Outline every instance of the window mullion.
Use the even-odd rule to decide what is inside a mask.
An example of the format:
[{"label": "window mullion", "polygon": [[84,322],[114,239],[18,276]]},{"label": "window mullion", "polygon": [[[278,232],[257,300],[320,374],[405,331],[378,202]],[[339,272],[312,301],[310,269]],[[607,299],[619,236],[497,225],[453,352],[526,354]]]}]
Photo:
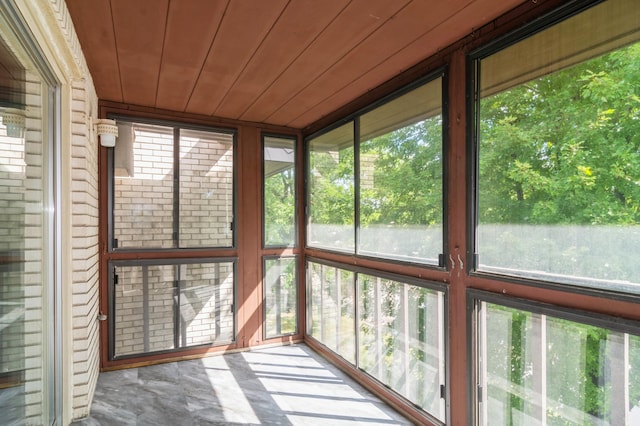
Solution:
[{"label": "window mullion", "polygon": [[353,166],[354,180],[354,249],[356,254],[359,254],[360,221],[360,118],[356,117],[353,122],[354,130],[353,128],[354,136],[354,162]]},{"label": "window mullion", "polygon": [[174,128],[173,133],[173,160],[174,164],[173,183],[173,230],[172,234],[173,240],[173,248],[179,248],[179,227],[180,205],[180,128]]},{"label": "window mullion", "polygon": [[142,294],[143,328],[143,347],[145,353],[150,351],[150,319],[149,312],[150,314],[149,293],[149,269],[148,265],[142,265]]}]

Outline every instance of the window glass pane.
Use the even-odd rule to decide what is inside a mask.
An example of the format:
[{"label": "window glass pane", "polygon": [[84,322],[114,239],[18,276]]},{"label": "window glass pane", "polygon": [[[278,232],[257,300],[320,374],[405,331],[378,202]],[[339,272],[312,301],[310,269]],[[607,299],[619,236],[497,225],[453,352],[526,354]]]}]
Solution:
[{"label": "window glass pane", "polygon": [[308,326],[309,334],[348,361],[355,365],[355,325],[354,310],[355,306],[354,299],[355,288],[353,272],[333,267],[315,263],[310,263],[308,280],[311,295],[309,303],[310,319]]},{"label": "window glass pane", "polygon": [[362,116],[360,120],[360,228],[357,253],[396,259],[438,264],[438,255],[443,251],[442,144],[442,79],[438,78]]},{"label": "window glass pane", "polygon": [[308,262],[307,266],[308,272],[306,281],[307,289],[307,320],[306,325],[308,334],[319,340],[321,335],[321,317],[322,313],[321,309],[322,305],[322,269],[324,265]]},{"label": "window glass pane", "polygon": [[296,177],[295,154],[295,140],[288,138],[264,137],[263,141],[264,199],[264,246],[292,246],[296,244]]},{"label": "window glass pane", "polygon": [[640,3],[626,0],[612,0],[603,3],[480,61],[479,148],[479,177],[477,246],[480,270],[632,292],[640,291],[640,182],[640,45]]},{"label": "window glass pane", "polygon": [[637,382],[632,374],[639,358],[638,337],[599,327],[483,302],[480,311],[480,333],[481,347],[479,364],[481,368],[480,383],[485,400],[479,404],[482,425],[546,424],[551,425],[580,425],[591,424],[614,425],[632,425],[639,411]]},{"label": "window glass pane", "polygon": [[234,296],[234,283],[233,264],[229,262],[218,262],[214,263],[197,263],[180,265],[180,317],[181,331],[180,338],[182,347],[216,343],[226,343],[234,340],[234,314],[233,310]]},{"label": "window glass pane", "polygon": [[[202,131],[119,121],[119,135],[114,151],[114,239],[114,248],[176,248],[229,247],[233,245],[233,135],[229,133]],[[176,157],[174,149],[178,143],[180,147]],[[177,168],[180,172],[176,180],[174,174]],[[175,139],[177,130],[180,134],[179,141]]]},{"label": "window glass pane", "polygon": [[636,335],[629,335],[629,376],[628,380],[629,386],[629,391],[627,403],[630,411],[629,412],[628,424],[633,425],[640,424],[640,336]]},{"label": "window glass pane", "polygon": [[176,319],[176,308],[174,304],[174,299],[177,294],[175,286],[176,278],[174,265],[146,265],[144,266],[125,266],[116,268],[117,282],[114,287],[115,336],[115,343],[114,356],[119,356],[145,353],[173,349],[177,346],[174,337],[174,327]]},{"label": "window glass pane", "polygon": [[289,334],[295,334],[297,330],[297,258],[264,259],[265,289],[264,305],[265,307],[265,318],[264,322],[265,334],[265,338],[269,338]]},{"label": "window glass pane", "polygon": [[114,198],[113,202],[114,238],[118,240],[117,247],[122,248],[170,248],[175,247],[173,236],[174,177],[174,144],[172,128],[139,124],[119,123],[119,134],[114,151]]},{"label": "window glass pane", "polygon": [[38,66],[30,61],[38,53],[25,51],[10,29],[15,27],[0,16],[0,110],[0,423],[10,425],[39,424],[51,424],[55,421],[49,414],[57,415],[55,400],[61,397],[50,390],[56,388],[54,362],[60,352],[54,339],[55,301],[51,298],[59,284],[55,279],[55,205],[53,187],[60,171],[53,168],[55,153],[52,142],[53,138],[46,130],[56,125],[53,121],[54,112],[47,107],[53,103],[52,88],[38,70]]},{"label": "window glass pane", "polygon": [[231,223],[233,219],[233,134],[180,129],[180,151],[179,166],[180,174],[179,197],[179,248],[195,247],[231,247],[233,243],[233,235]]},{"label": "window glass pane", "polygon": [[354,211],[354,156],[353,123],[349,123],[309,141],[309,174],[308,178],[309,200],[309,206],[307,234],[307,242],[309,246],[332,249],[349,252],[353,252],[355,248]]},{"label": "window glass pane", "polygon": [[227,343],[233,341],[235,328],[233,308],[234,298],[234,283],[233,262],[215,262],[214,263],[150,264],[118,266],[112,268],[116,278],[112,280],[114,299],[113,303],[115,331],[114,357],[150,353],[206,344]]},{"label": "window glass pane", "polygon": [[441,386],[445,386],[444,349],[444,293],[412,285],[368,275],[358,274],[359,367],[443,422],[445,418],[445,399],[441,397]]}]

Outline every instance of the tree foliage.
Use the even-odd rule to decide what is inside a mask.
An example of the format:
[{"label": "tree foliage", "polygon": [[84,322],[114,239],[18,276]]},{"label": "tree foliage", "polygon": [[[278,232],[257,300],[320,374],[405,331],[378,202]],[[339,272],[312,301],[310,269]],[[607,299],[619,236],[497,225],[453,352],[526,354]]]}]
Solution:
[{"label": "tree foliage", "polygon": [[485,223],[578,224],[636,224],[640,218],[640,43],[622,49],[485,98],[481,102],[479,182],[480,222]]},{"label": "tree foliage", "polygon": [[[408,224],[428,225],[442,222],[442,117],[438,115],[363,141],[360,145],[360,214],[359,218],[361,225],[378,224]],[[312,151],[310,158],[310,198],[313,223],[324,224],[354,224],[355,169],[353,145],[348,145],[329,152]]]},{"label": "tree foliage", "polygon": [[273,175],[265,177],[264,186],[264,191],[265,243],[268,245],[290,245],[294,243],[295,229],[295,214],[296,190],[295,171],[293,167],[281,171]]},{"label": "tree foliage", "polygon": [[309,189],[311,217],[312,222],[318,224],[354,224],[354,184],[355,180],[354,171],[354,153],[353,144],[334,151],[311,151],[310,158]]},{"label": "tree foliage", "polygon": [[430,225],[442,223],[442,118],[438,115],[363,142],[360,147],[361,186],[360,199],[360,221],[362,225],[377,224]]}]

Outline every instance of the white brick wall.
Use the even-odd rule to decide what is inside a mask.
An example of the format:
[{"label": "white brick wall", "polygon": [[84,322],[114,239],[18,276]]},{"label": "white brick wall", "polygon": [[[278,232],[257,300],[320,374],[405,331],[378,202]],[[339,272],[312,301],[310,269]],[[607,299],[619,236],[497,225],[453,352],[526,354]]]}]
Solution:
[{"label": "white brick wall", "polygon": [[[158,127],[155,131],[147,126],[134,126],[134,139],[131,145],[116,145],[116,156],[128,157],[134,159],[127,166],[129,171],[116,165],[114,184],[114,232],[119,248],[170,248],[174,246],[173,237],[173,134],[166,129]],[[186,136],[180,138],[180,186],[179,213],[180,217],[179,240],[180,247],[228,247],[232,245],[231,225],[233,210],[233,148],[231,135],[208,132],[185,131]]]},{"label": "white brick wall", "polygon": [[[114,176],[114,236],[118,241],[118,248],[171,248],[173,244],[172,236],[173,232],[173,137],[171,133],[146,131],[136,131],[131,152],[124,152],[124,156],[133,155],[132,176]],[[129,148],[125,144],[116,146],[115,151]]]},{"label": "white brick wall", "polygon": [[233,314],[232,310],[233,298],[233,267],[231,263],[221,263],[219,264],[199,264],[185,265],[181,273],[182,286],[181,303],[181,316],[184,344],[188,346],[218,342],[225,342],[233,340]]},{"label": "white brick wall", "polygon": [[98,160],[98,144],[89,140],[87,117],[97,110],[97,99],[90,80],[77,80],[72,83],[72,125],[71,148],[72,256],[73,330],[73,418],[79,418],[88,415],[90,401],[92,400],[99,371],[99,332],[97,319],[98,311]]},{"label": "white brick wall", "polygon": [[115,356],[121,356],[174,349],[174,328],[177,294],[174,284],[179,268],[181,286],[179,316],[180,314],[180,347],[231,341],[233,337],[233,265],[229,263],[204,263],[179,265],[117,266],[118,283],[115,287]]},{"label": "white brick wall", "polygon": [[233,174],[233,149],[231,135],[199,132],[193,132],[191,137],[181,137],[180,144],[180,173],[181,190],[180,197],[180,247],[232,246],[230,223],[232,219],[233,198],[232,194]]},{"label": "white brick wall", "polygon": [[[173,297],[174,267],[170,265],[151,265],[146,267],[138,266],[117,267],[118,283],[115,288],[115,355],[118,356],[170,349],[174,349],[173,330]],[[145,319],[144,282],[143,284],[146,268],[148,305],[147,316],[148,335],[145,346]]]}]

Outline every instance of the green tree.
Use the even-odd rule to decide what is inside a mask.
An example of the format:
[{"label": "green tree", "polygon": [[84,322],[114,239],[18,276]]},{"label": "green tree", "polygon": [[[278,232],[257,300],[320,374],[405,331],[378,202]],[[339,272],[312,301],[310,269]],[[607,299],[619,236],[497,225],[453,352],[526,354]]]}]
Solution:
[{"label": "green tree", "polygon": [[341,149],[336,147],[336,151],[312,151],[310,155],[309,189],[310,199],[310,213],[312,222],[318,224],[354,224],[354,154],[353,145]]},{"label": "green tree", "polygon": [[368,185],[361,181],[360,205],[360,221],[362,225],[374,224],[429,225],[442,223],[442,123],[441,116],[437,115],[363,142],[360,147],[361,177],[362,170],[368,166],[373,169],[372,183]]},{"label": "green tree", "polygon": [[480,222],[485,223],[575,224],[636,224],[640,218],[640,43],[625,48],[520,85],[483,99],[480,108]]},{"label": "green tree", "polygon": [[294,243],[295,227],[295,204],[296,200],[295,173],[293,166],[273,175],[266,177],[264,183],[264,194],[265,239],[267,244],[276,245],[282,244],[286,245]]}]

